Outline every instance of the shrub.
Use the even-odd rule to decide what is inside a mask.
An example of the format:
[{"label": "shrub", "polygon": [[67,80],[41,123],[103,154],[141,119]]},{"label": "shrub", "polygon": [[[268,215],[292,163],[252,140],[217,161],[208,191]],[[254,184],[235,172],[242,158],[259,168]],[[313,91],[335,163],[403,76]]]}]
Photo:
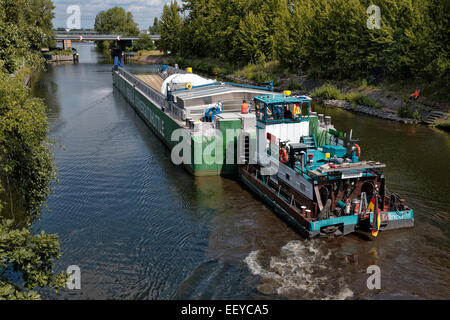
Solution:
[{"label": "shrub", "polygon": [[272,80],[271,79],[271,77],[266,73],[262,71],[260,71],[258,72],[252,76],[252,80],[256,81],[256,82],[260,83],[268,81]]},{"label": "shrub", "polygon": [[182,67],[186,66],[186,62],[184,58],[179,56],[178,55],[175,59],[175,63],[179,65],[181,67]]},{"label": "shrub", "polygon": [[[289,68],[284,67],[277,61],[271,61],[263,63],[256,64],[250,63],[234,73],[235,76],[241,76],[250,79],[254,80],[262,78],[266,78],[268,82],[269,79],[275,75],[282,75],[286,76],[289,75]],[[263,75],[266,74],[267,76]]]},{"label": "shrub", "polygon": [[422,117],[419,113],[417,109],[412,115],[413,118],[417,120],[422,120]]},{"label": "shrub", "polygon": [[215,75],[225,74],[228,72],[223,68],[219,67],[215,66],[217,67],[213,67],[212,72]]},{"label": "shrub", "polygon": [[374,108],[380,108],[380,105],[373,99],[362,93],[357,93],[353,92],[348,94],[344,97],[345,100],[351,102],[353,106],[359,105],[366,106]]},{"label": "shrub", "polygon": [[408,107],[405,105],[402,106],[402,107],[397,110],[397,113],[400,117],[405,118],[412,118],[413,115],[412,114]]},{"label": "shrub", "polygon": [[140,36],[139,39],[134,42],[134,44],[132,48],[127,48],[127,51],[131,51],[132,50],[136,51],[143,50],[150,50],[155,48],[154,44],[150,36],[146,34],[144,34]]},{"label": "shrub", "polygon": [[329,100],[332,99],[342,99],[343,95],[342,94],[338,88],[331,84],[325,84],[320,87],[315,89],[311,94],[312,96]]},{"label": "shrub", "polygon": [[361,79],[363,80],[360,80],[356,83],[359,85],[359,89],[361,89],[362,90],[367,88],[368,86],[367,80],[365,79]]},{"label": "shrub", "polygon": [[292,79],[290,79],[288,85],[288,89],[291,90],[305,90],[304,86],[299,82]]}]

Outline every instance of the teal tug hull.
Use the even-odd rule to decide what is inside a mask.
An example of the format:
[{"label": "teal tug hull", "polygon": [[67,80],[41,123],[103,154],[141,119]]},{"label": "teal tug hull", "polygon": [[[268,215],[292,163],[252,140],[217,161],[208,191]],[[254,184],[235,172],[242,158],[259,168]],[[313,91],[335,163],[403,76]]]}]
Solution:
[{"label": "teal tug hull", "polygon": [[[250,190],[260,198],[286,221],[299,233],[307,238],[311,238],[331,235],[336,236],[342,236],[350,234],[359,230],[367,232],[371,232],[371,222],[373,218],[373,213],[370,213],[369,217],[361,220],[357,214],[353,215],[337,217],[315,221],[300,222],[296,214],[291,211],[286,209],[290,204],[280,196],[275,199],[269,196],[270,193],[277,193],[269,186],[264,184],[260,181],[256,183],[256,178],[251,179],[239,170],[239,178]],[[413,210],[403,210],[405,211],[381,212],[381,222],[380,231],[393,230],[393,229],[410,228],[414,226],[414,219]],[[323,231],[326,229],[335,227],[332,233]]]}]

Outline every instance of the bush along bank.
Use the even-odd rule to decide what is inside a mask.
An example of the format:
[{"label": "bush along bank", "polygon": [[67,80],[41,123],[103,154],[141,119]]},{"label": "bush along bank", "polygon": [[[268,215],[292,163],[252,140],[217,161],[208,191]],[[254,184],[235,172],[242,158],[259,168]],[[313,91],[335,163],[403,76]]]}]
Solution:
[{"label": "bush along bank", "polygon": [[414,116],[409,117],[410,112],[406,113],[404,108],[409,111],[410,110],[405,107],[398,109],[397,112],[387,108],[382,108],[382,106],[372,98],[360,92],[351,92],[347,94],[343,94],[337,87],[331,84],[325,84],[312,91],[311,95],[314,100],[323,103],[324,105],[338,108],[383,119],[405,123],[411,123],[416,124],[420,122],[420,117],[417,112]]}]

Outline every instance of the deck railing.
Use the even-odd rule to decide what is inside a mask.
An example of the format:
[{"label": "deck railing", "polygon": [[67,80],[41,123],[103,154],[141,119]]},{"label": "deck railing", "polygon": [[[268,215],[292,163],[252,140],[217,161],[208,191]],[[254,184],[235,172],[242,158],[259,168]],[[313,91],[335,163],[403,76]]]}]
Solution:
[{"label": "deck railing", "polygon": [[122,68],[118,68],[118,73],[122,76],[128,81],[135,87],[145,94],[155,105],[157,107],[166,112],[170,113],[177,119],[183,121],[185,120],[185,110],[179,107],[173,103],[166,100],[166,98],[163,94],[156,90],[134,75]]}]

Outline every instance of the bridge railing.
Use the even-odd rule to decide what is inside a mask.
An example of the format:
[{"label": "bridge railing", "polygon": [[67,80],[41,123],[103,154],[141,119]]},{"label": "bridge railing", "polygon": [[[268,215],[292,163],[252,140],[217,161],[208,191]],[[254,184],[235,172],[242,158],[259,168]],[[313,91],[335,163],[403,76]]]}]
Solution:
[{"label": "bridge railing", "polygon": [[159,108],[169,112],[173,115],[179,120],[184,121],[185,119],[185,110],[170,102],[166,100],[166,97],[161,93],[156,90],[134,75],[130,73],[122,68],[118,68],[118,73],[124,77],[128,81],[131,83],[153,101],[156,105]]},{"label": "bridge railing", "polygon": [[[146,33],[141,32],[139,35],[135,36],[129,36],[125,33],[112,32],[106,32],[86,31],[54,31],[55,36],[84,36],[88,37],[103,36],[113,36],[115,37],[120,35],[123,37],[130,37],[137,38],[141,35]],[[153,39],[159,39],[161,35],[157,34],[149,34],[149,36]]]},{"label": "bridge railing", "polygon": [[108,32],[110,33],[106,32],[86,31],[68,31],[70,32],[64,31],[54,31],[54,34],[57,35],[97,35],[116,35],[119,33],[115,32],[114,33]]}]

